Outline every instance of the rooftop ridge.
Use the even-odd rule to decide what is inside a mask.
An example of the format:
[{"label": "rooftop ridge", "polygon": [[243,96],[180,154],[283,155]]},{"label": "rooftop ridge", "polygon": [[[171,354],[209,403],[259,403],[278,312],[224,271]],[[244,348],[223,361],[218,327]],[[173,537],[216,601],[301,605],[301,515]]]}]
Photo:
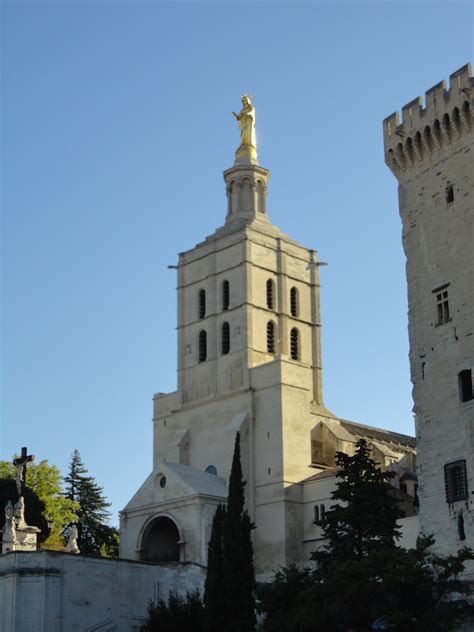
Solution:
[{"label": "rooftop ridge", "polygon": [[349,425],[353,427],[365,430],[371,432],[375,435],[387,435],[387,439],[391,437],[393,443],[393,439],[398,439],[397,443],[403,444],[411,446],[416,442],[415,438],[413,436],[407,435],[389,430],[367,425],[352,421],[344,419],[339,419],[340,423]]},{"label": "rooftop ridge", "polygon": [[425,107],[421,95],[402,106],[401,114],[397,111],[383,120],[385,162],[397,178],[411,167],[437,153],[445,146],[454,143],[473,129],[472,120],[474,105],[474,81],[470,62],[450,75],[449,80],[449,89],[446,89],[446,82],[442,80],[425,92]]}]

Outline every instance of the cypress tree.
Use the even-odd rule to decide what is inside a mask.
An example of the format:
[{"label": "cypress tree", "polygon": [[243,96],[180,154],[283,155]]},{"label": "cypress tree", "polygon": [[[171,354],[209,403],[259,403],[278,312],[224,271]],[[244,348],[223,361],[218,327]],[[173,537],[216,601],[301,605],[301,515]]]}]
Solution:
[{"label": "cypress tree", "polygon": [[226,620],[226,629],[232,632],[249,632],[255,629],[256,622],[255,611],[255,577],[253,561],[253,545],[251,539],[251,532],[254,527],[245,508],[244,485],[240,455],[240,433],[237,432],[230,478],[227,511],[223,532],[223,566],[222,581],[224,593],[223,598]]},{"label": "cypress tree", "polygon": [[222,606],[224,598],[223,573],[223,531],[226,518],[226,509],[224,505],[219,505],[214,515],[212,526],[211,536],[208,547],[208,566],[203,600],[205,616],[205,626],[206,632],[217,632],[222,629],[226,623],[225,612]]}]

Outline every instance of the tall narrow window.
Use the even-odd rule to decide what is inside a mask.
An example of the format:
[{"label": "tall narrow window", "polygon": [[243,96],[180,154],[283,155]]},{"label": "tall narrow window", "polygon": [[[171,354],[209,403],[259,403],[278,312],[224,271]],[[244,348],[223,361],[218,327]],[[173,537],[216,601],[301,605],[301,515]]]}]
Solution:
[{"label": "tall narrow window", "polygon": [[326,509],[325,511],[325,506],[326,505],[322,504],[320,506],[320,520],[323,524],[325,520]]},{"label": "tall narrow window", "polygon": [[267,305],[268,309],[274,309],[274,282],[272,279],[268,279],[266,285],[266,295]]},{"label": "tall narrow window", "polygon": [[313,522],[315,524],[317,524],[319,522],[320,516],[319,511],[319,507],[318,505],[314,505]]},{"label": "tall narrow window", "polygon": [[272,320],[267,323],[267,352],[271,354],[275,354],[275,326]]},{"label": "tall narrow window", "polygon": [[454,201],[454,191],[453,186],[452,184],[448,182],[446,186],[445,193],[446,200],[447,204],[453,203]]},{"label": "tall narrow window", "polygon": [[206,314],[206,293],[204,289],[200,289],[198,295],[198,314],[200,319],[204,318]]},{"label": "tall narrow window", "polygon": [[299,315],[299,301],[298,290],[296,287],[292,287],[290,291],[290,306],[291,316],[296,317],[300,316]]},{"label": "tall narrow window", "polygon": [[460,500],[465,500],[467,497],[467,485],[466,464],[465,460],[460,460],[445,465],[445,483],[446,499],[449,504]]},{"label": "tall narrow window", "polygon": [[224,322],[222,326],[221,333],[221,350],[222,354],[228,354],[230,349],[230,328],[228,322]]},{"label": "tall narrow window", "polygon": [[460,540],[466,540],[464,524],[464,519],[462,511],[458,514],[457,520],[458,534],[458,536]]},{"label": "tall narrow window", "polygon": [[299,332],[297,328],[293,328],[290,333],[290,351],[291,359],[298,360],[300,355]]},{"label": "tall narrow window", "polygon": [[472,376],[472,369],[465,369],[460,372],[458,376],[459,384],[459,388],[460,398],[461,402],[465,402],[470,401],[474,398]]},{"label": "tall narrow window", "polygon": [[230,297],[230,289],[229,282],[228,280],[224,280],[222,284],[222,307],[223,311],[227,311],[229,309]]},{"label": "tall narrow window", "polygon": [[199,333],[198,349],[199,357],[199,362],[204,362],[207,358],[207,334],[205,330],[201,330]]},{"label": "tall narrow window", "polygon": [[449,290],[445,289],[436,293],[437,313],[437,324],[440,325],[445,323],[449,321],[450,319],[449,302],[448,291]]}]

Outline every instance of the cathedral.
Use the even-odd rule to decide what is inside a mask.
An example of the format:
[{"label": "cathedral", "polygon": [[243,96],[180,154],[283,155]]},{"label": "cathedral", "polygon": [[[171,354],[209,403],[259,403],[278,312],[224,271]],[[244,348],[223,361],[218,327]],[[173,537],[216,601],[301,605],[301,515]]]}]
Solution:
[{"label": "cathedral", "polygon": [[376,462],[395,471],[394,486],[406,516],[401,522],[405,545],[414,545],[418,531],[415,438],[338,418],[323,405],[319,265],[317,251],[301,245],[272,224],[267,210],[268,170],[259,164],[255,139],[255,111],[249,96],[242,96],[242,111],[236,115],[242,137],[233,166],[224,172],[228,208],[223,225],[191,249],[180,254],[177,267],[178,335],[177,391],[156,394],[154,400],[153,471],[121,513],[121,557],[151,562],[190,561],[205,565],[213,515],[218,504],[225,501],[236,432],[240,433],[247,508],[256,526],[254,533],[255,562],[258,578],[268,576],[276,567],[291,564],[308,564],[311,552],[322,545],[322,532],[316,522],[323,516],[335,484],[335,451],[352,454],[357,439],[366,438]]},{"label": "cathedral", "polygon": [[[147,604],[176,592],[203,588],[212,520],[216,507],[225,501],[236,432],[240,433],[247,508],[256,527],[253,533],[257,578],[267,580],[280,565],[309,565],[310,554],[325,544],[319,524],[329,506],[336,483],[335,452],[353,453],[356,442],[363,437],[380,467],[394,471],[393,492],[403,511],[400,546],[413,547],[419,532],[435,535],[435,552],[450,555],[466,544],[474,548],[473,486],[474,458],[474,309],[473,132],[474,84],[470,64],[451,74],[448,89],[443,81],[427,91],[424,105],[419,97],[384,121],[385,161],[397,179],[408,285],[410,360],[417,439],[340,418],[323,405],[319,267],[317,252],[296,242],[271,223],[266,202],[269,171],[258,163],[253,102],[244,95],[240,112],[235,114],[241,132],[233,166],[224,171],[228,207],[223,225],[191,249],[180,254],[177,270],[178,332],[177,391],[154,395],[154,434],[152,471],[121,513],[120,559],[86,557],[67,551],[28,550],[7,546],[0,558],[0,630],[58,632],[80,629],[108,632],[138,632],[146,616]],[[11,506],[5,528],[12,524]]]}]

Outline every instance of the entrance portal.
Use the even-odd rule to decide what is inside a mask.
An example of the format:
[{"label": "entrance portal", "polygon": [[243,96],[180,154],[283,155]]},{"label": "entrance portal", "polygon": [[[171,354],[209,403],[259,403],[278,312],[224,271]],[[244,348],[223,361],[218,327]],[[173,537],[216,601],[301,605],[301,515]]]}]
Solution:
[{"label": "entrance portal", "polygon": [[142,541],[142,560],[149,562],[168,562],[180,560],[179,547],[178,543],[180,539],[179,533],[175,523],[169,517],[161,516],[154,520],[147,528]]}]

